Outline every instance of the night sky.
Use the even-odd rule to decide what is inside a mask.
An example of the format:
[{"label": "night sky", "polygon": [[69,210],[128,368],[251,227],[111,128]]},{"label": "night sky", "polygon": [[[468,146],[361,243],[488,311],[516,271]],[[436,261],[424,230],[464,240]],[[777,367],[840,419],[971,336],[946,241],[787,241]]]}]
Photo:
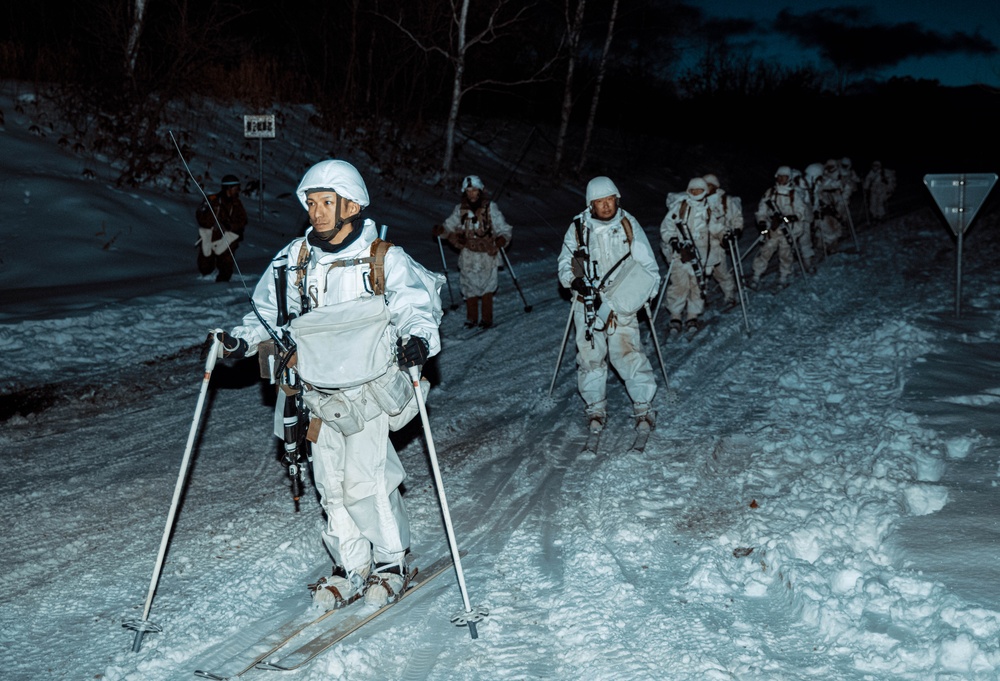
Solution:
[{"label": "night sky", "polygon": [[703,13],[705,37],[750,49],[761,57],[779,56],[788,67],[803,64],[833,65],[855,76],[869,76],[881,81],[895,76],[939,80],[943,85],[960,86],[981,83],[1000,88],[1000,3],[993,0],[881,0],[876,3],[855,3],[832,0],[797,0],[793,2],[748,2],[744,0],[701,0],[692,4]]}]

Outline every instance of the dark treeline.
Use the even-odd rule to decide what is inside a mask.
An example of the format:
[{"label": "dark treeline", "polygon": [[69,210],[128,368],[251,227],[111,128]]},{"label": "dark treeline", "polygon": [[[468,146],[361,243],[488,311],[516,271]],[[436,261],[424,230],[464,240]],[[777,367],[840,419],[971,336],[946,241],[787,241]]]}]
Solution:
[{"label": "dark treeline", "polygon": [[[916,138],[945,158],[962,143],[943,129],[985,130],[996,115],[997,97],[967,92],[965,101],[933,82],[900,80],[847,88],[833,74],[760,62],[712,43],[693,40],[701,16],[687,4],[651,0],[587,0],[575,43],[572,18],[581,0],[544,0],[531,4],[502,0],[468,0],[464,47],[458,36],[463,0],[317,0],[294,2],[207,0],[95,0],[76,4],[40,0],[30,3],[7,3],[0,29],[0,77],[51,86],[66,118],[81,130],[98,131],[135,159],[120,180],[137,184],[157,169],[157,158],[166,157],[160,126],[168,102],[197,95],[239,100],[262,109],[280,102],[306,102],[316,105],[319,125],[336,132],[362,127],[384,138],[443,125],[452,117],[463,115],[520,120],[555,127],[567,116],[567,158],[578,152],[596,84],[602,81],[596,125],[696,142],[769,149],[775,156],[799,154],[813,162],[817,153],[854,154],[873,142],[883,143],[886,156],[912,154]],[[563,104],[570,62],[574,66],[569,112]],[[453,108],[457,67],[462,68],[460,108]],[[601,60],[610,22],[614,28],[606,63]]]}]

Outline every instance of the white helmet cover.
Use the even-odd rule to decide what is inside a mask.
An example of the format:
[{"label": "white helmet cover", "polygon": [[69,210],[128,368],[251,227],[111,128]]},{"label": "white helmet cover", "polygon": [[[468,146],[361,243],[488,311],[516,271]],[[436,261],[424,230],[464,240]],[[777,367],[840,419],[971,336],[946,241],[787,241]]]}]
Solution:
[{"label": "white helmet cover", "polygon": [[470,175],[463,178],[461,190],[463,192],[471,188],[478,189],[481,191],[485,190],[484,182],[476,175]]},{"label": "white helmet cover", "polygon": [[852,164],[851,160],[849,157],[845,157],[840,160],[840,162],[841,166],[846,169],[847,169],[851,168]]},{"label": "white helmet cover", "polygon": [[589,206],[593,201],[611,196],[614,196],[620,199],[621,195],[618,189],[612,180],[605,176],[599,176],[590,180],[586,189],[586,201]]},{"label": "white helmet cover", "polygon": [[709,185],[712,185],[716,187],[720,187],[721,185],[718,178],[715,174],[711,173],[704,175],[702,179]]},{"label": "white helmet cover", "polygon": [[309,210],[306,201],[306,194],[311,191],[326,189],[332,190],[339,196],[359,204],[362,209],[369,205],[370,200],[367,188],[360,174],[352,164],[342,160],[325,160],[314,165],[306,172],[297,189],[296,194],[305,209]]},{"label": "white helmet cover", "polygon": [[779,166],[775,173],[775,178],[783,175],[789,177],[790,180],[792,176],[791,168],[788,166]]},{"label": "white helmet cover", "polygon": [[805,172],[806,177],[812,180],[814,180],[819,177],[823,174],[823,165],[816,163],[812,163],[806,167]]},{"label": "white helmet cover", "polygon": [[[708,185],[704,179],[700,177],[695,177],[690,180],[686,190],[689,197],[698,201],[703,200],[707,197]],[[691,192],[698,189],[702,190],[700,194],[696,195]]]}]

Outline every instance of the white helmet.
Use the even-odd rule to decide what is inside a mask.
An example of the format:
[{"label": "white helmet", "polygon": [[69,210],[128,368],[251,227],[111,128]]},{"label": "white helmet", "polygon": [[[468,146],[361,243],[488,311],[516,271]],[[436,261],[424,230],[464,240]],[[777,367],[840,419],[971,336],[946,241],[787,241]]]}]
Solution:
[{"label": "white helmet", "polygon": [[704,175],[702,179],[709,185],[712,185],[716,187],[722,187],[716,175],[711,173]]},{"label": "white helmet", "polygon": [[[701,201],[705,200],[708,194],[708,183],[701,177],[691,178],[688,184],[686,190],[688,197],[696,201]],[[696,190],[702,190],[697,195],[692,192]]]},{"label": "white helmet", "polygon": [[296,194],[305,209],[309,210],[306,201],[307,193],[318,190],[331,190],[341,197],[345,198],[358,204],[362,209],[368,206],[370,201],[368,191],[360,174],[352,164],[342,160],[325,160],[314,165],[306,172],[297,189]]},{"label": "white helmet", "polygon": [[621,199],[621,195],[618,189],[612,180],[605,176],[599,176],[590,180],[586,189],[586,201],[589,206],[593,201],[611,196]]},{"label": "white helmet", "polygon": [[805,168],[805,174],[806,178],[813,182],[820,177],[823,173],[823,166],[818,163],[812,163]]},{"label": "white helmet", "polygon": [[840,160],[840,164],[846,171],[846,169],[850,169],[852,165],[851,159],[847,157],[845,157]]},{"label": "white helmet", "polygon": [[469,175],[464,178],[462,182],[461,191],[464,192],[471,188],[482,191],[486,190],[484,184],[478,175]]},{"label": "white helmet", "polygon": [[775,173],[775,178],[783,175],[791,179],[792,175],[792,171],[790,167],[786,165],[778,167]]}]

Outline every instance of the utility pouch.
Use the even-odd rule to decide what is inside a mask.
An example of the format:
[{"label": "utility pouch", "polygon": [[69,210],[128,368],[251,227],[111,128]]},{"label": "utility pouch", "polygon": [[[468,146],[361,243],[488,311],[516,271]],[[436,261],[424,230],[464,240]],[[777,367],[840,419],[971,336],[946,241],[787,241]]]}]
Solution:
[{"label": "utility pouch", "polygon": [[346,436],[355,434],[363,430],[365,422],[363,417],[350,399],[340,390],[331,392],[307,391],[304,395],[304,400],[313,416],[321,419],[324,424],[334,428]]},{"label": "utility pouch", "polygon": [[397,368],[391,369],[381,376],[368,383],[365,387],[369,392],[371,396],[383,411],[390,416],[395,416],[401,413],[406,406],[414,399],[412,382],[408,376]]},{"label": "utility pouch", "polygon": [[395,364],[395,354],[389,324],[389,312],[382,295],[347,301],[317,308],[292,320],[288,328],[297,348],[296,371],[303,381],[319,388],[334,389],[359,386],[379,377]]},{"label": "utility pouch", "polygon": [[620,315],[632,315],[637,313],[653,296],[656,292],[657,280],[631,257],[624,261],[613,279],[602,287],[601,294],[603,301],[611,310]]}]

